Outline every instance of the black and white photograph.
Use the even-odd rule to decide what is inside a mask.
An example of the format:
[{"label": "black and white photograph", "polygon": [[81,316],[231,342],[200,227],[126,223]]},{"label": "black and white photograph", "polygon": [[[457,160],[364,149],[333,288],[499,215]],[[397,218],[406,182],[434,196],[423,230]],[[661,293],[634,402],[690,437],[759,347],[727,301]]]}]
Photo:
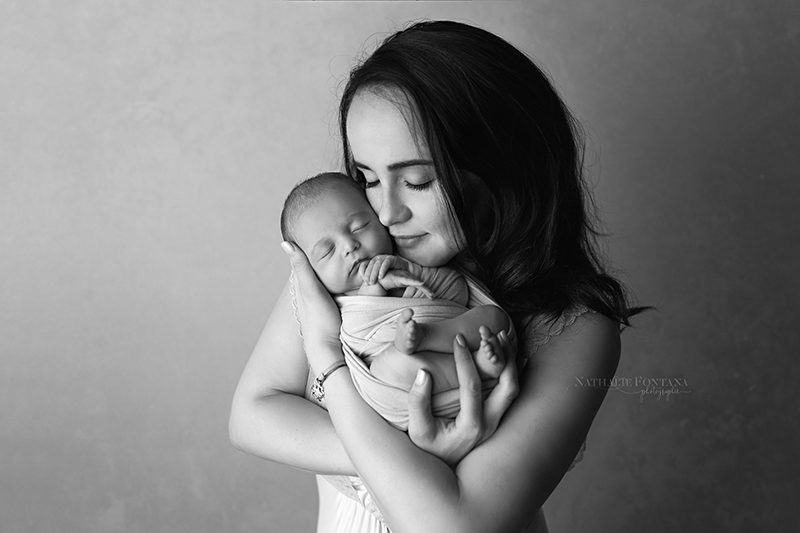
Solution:
[{"label": "black and white photograph", "polygon": [[11,533],[444,533],[790,532],[798,528],[800,334],[800,3],[790,0],[276,1],[0,0],[0,493],[0,531]]}]

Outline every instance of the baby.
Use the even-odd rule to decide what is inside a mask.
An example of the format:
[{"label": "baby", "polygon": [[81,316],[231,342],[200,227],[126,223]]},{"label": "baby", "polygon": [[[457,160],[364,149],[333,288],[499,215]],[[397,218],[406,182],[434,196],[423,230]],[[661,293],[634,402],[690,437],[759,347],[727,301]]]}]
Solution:
[{"label": "baby", "polygon": [[[341,336],[346,353],[350,349],[365,362],[374,378],[389,386],[408,391],[420,366],[433,376],[434,394],[457,389],[458,383],[452,351],[452,342],[458,332],[463,336],[469,349],[476,352],[476,365],[482,378],[487,381],[498,376],[504,365],[503,355],[492,348],[493,332],[508,331],[511,324],[505,312],[495,305],[482,305],[467,309],[470,298],[470,288],[477,289],[473,281],[470,286],[464,276],[449,267],[425,268],[392,254],[393,242],[369,204],[363,190],[355,181],[343,174],[324,173],[302,182],[291,191],[285,202],[281,218],[281,229],[285,240],[293,241],[305,252],[314,271],[341,308],[343,321]],[[382,272],[376,283],[368,283],[378,272]]]}]

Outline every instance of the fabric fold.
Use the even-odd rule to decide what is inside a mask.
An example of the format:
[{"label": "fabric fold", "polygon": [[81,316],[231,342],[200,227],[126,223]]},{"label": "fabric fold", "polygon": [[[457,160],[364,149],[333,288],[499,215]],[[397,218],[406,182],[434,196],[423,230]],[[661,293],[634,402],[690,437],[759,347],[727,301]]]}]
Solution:
[{"label": "fabric fold", "polygon": [[[342,296],[335,298],[342,312],[342,326],[340,334],[346,361],[358,392],[370,406],[395,427],[406,431],[408,424],[408,391],[386,383],[372,375],[368,367],[375,358],[394,344],[397,319],[405,308],[414,309],[414,319],[421,323],[435,322],[459,316],[471,308],[496,304],[480,284],[465,275],[466,290],[464,295],[450,294],[455,299],[463,301],[465,305],[443,298],[430,299],[417,297],[412,298],[364,296]],[[460,410],[459,390],[455,388],[434,394],[431,399],[433,414],[438,417],[454,418]],[[486,380],[483,389],[485,398],[498,380]],[[512,346],[516,345],[515,333],[512,325],[508,333]]]}]

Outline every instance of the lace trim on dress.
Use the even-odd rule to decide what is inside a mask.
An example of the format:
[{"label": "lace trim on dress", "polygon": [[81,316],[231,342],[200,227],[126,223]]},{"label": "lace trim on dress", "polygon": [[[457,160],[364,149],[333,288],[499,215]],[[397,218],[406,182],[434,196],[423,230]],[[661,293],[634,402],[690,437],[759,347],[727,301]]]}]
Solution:
[{"label": "lace trim on dress", "polygon": [[289,283],[289,288],[293,310],[294,317],[297,324],[299,337],[303,338],[302,329],[302,325],[299,318],[298,305],[297,305],[295,285],[294,282],[294,271],[292,270],[290,274]]},{"label": "lace trim on dress", "polygon": [[524,364],[526,364],[532,355],[537,352],[540,347],[549,342],[551,338],[560,335],[565,329],[573,324],[577,318],[588,312],[595,312],[584,306],[575,306],[565,311],[552,323],[548,326],[548,320],[543,317],[538,317],[533,319],[526,329],[525,336],[527,345],[531,346],[530,352],[524,355]]}]

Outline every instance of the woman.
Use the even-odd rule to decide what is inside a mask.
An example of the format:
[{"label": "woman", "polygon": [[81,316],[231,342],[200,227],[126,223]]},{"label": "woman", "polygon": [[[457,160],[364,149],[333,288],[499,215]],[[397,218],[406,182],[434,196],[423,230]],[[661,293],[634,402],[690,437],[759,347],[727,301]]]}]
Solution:
[{"label": "woman", "polygon": [[[391,428],[358,396],[348,372],[336,369],[343,357],[338,335],[340,320],[336,306],[313,274],[302,251],[285,242],[296,280],[294,310],[290,285],[284,289],[245,370],[234,398],[230,426],[232,443],[247,452],[317,473],[359,475],[370,492],[357,503],[320,482],[320,531],[383,531],[492,532],[547,531],[540,508],[575,459],[606,391],[573,385],[576,377],[612,378],[619,359],[619,329],[636,310],[627,307],[622,286],[604,272],[594,251],[581,168],[581,148],[571,116],[545,76],[523,53],[491,33],[460,23],[441,21],[416,24],[391,36],[351,75],[341,100],[340,115],[346,171],[364,186],[371,205],[394,238],[398,254],[424,266],[453,265],[481,281],[511,317],[519,334],[519,365],[507,364],[494,391],[481,403],[479,379],[470,355],[455,338],[453,345],[460,383],[461,412],[455,420],[434,420],[430,414],[431,378],[422,370],[409,395],[409,435]],[[308,366],[315,377],[332,368],[323,383],[327,412],[307,401]],[[302,326],[302,337],[297,333],[296,316]]]}]

